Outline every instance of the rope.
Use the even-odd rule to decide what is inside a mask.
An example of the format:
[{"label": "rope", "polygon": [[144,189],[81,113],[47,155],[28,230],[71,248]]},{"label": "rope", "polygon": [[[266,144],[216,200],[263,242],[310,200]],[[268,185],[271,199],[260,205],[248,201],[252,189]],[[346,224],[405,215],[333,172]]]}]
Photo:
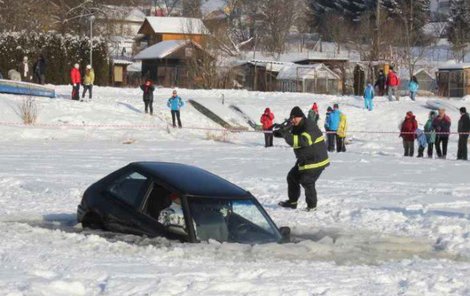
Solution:
[{"label": "rope", "polygon": [[[9,126],[27,128],[73,128],[77,129],[84,128],[89,128],[104,129],[108,128],[115,129],[165,129],[171,125],[168,124],[164,125],[152,124],[142,124],[138,125],[132,124],[90,124],[82,123],[84,124],[64,123],[38,123],[29,125],[18,122],[0,122],[0,126]],[[193,127],[183,127],[178,129],[190,130],[211,131],[225,132],[242,133],[273,133],[273,130],[247,130],[243,128],[238,129],[236,128],[212,128],[192,126]],[[347,132],[350,134],[390,134],[413,135],[417,133],[413,132],[384,131],[351,130]],[[469,135],[470,132],[423,132],[423,134],[448,135]],[[336,134],[336,131],[325,131],[324,134]]]}]

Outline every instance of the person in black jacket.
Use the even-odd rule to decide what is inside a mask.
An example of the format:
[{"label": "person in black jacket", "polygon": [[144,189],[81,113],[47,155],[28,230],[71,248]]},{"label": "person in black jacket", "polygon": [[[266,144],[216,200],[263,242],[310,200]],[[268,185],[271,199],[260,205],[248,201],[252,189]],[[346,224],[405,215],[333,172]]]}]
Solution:
[{"label": "person in black jacket", "polygon": [[33,67],[36,80],[37,83],[43,85],[45,84],[46,63],[46,59],[45,59],[43,54],[40,54],[38,58]]},{"label": "person in black jacket", "polygon": [[324,138],[323,134],[316,124],[306,118],[300,107],[296,106],[292,110],[290,114],[290,125],[277,130],[273,133],[275,137],[283,137],[288,144],[293,147],[295,155],[297,159],[295,166],[290,171],[287,176],[288,188],[288,200],[279,202],[280,206],[288,208],[296,209],[298,200],[300,196],[300,184],[304,187],[307,206],[307,211],[315,210],[317,206],[317,195],[315,187],[316,182],[325,168],[329,165],[329,160]]},{"label": "person in black jacket", "polygon": [[380,69],[379,74],[374,86],[377,88],[379,97],[380,96],[383,96],[385,92],[385,90],[386,78],[383,70],[381,70]]},{"label": "person in black jacket", "polygon": [[470,118],[465,107],[461,107],[460,110],[461,117],[459,121],[458,122],[458,129],[459,135],[458,146],[457,159],[460,160],[468,160],[467,145],[469,136],[470,128]]},{"label": "person in black jacket", "polygon": [[145,113],[148,113],[149,109],[150,111],[150,115],[153,115],[153,97],[154,99],[153,93],[155,89],[155,88],[152,83],[152,81],[148,79],[144,84],[140,86],[143,92],[143,99],[145,106]]}]

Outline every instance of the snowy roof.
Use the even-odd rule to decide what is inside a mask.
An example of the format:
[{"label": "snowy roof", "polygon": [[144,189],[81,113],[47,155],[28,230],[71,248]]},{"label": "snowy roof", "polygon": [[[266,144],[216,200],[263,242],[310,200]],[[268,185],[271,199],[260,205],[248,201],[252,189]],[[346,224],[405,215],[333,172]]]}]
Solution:
[{"label": "snowy roof", "polygon": [[444,35],[448,27],[448,23],[446,22],[431,22],[426,24],[425,24],[422,29],[424,33],[431,36],[438,37],[438,38]]},{"label": "snowy roof", "polygon": [[176,17],[148,17],[145,19],[147,23],[148,22],[152,29],[156,33],[181,34],[198,34],[207,35],[208,31],[201,19],[196,18]]},{"label": "snowy roof", "polygon": [[141,72],[142,67],[142,63],[141,61],[137,61],[127,67],[127,72]]},{"label": "snowy roof", "polygon": [[[140,9],[135,7],[125,6],[105,5],[101,11],[106,18],[113,20],[124,20],[130,22],[138,22],[143,23],[146,17],[145,13]],[[102,16],[98,14],[98,18],[102,18]]]},{"label": "snowy roof", "polygon": [[293,65],[293,63],[289,62],[283,62],[268,60],[252,60],[248,61],[245,61],[240,64],[246,64],[246,63],[260,67],[262,67],[266,68],[266,70],[273,72],[278,72],[283,68],[286,66]]},{"label": "snowy roof", "polygon": [[412,74],[415,76],[421,73],[423,73],[432,78],[435,77],[426,69],[422,68],[417,70]]},{"label": "snowy roof", "polygon": [[282,68],[277,77],[278,80],[302,80],[319,78],[336,79],[340,79],[340,77],[329,68],[323,64],[303,65],[292,64]]},{"label": "snowy roof", "polygon": [[133,64],[133,62],[124,58],[113,58],[113,64],[120,65],[129,65]]},{"label": "snowy roof", "polygon": [[159,59],[164,58],[178,50],[183,47],[191,43],[197,46],[195,43],[189,40],[169,40],[167,41],[163,41],[158,43],[143,50],[137,54],[134,58],[136,60]]},{"label": "snowy roof", "polygon": [[201,6],[201,11],[203,15],[207,15],[215,11],[219,11],[221,10],[223,11],[227,5],[227,2],[223,0],[206,0]]},{"label": "snowy roof", "polygon": [[[325,52],[309,51],[304,52],[289,52],[281,54],[280,56],[276,58],[276,61],[283,62],[292,62],[294,63],[299,61],[310,60],[338,60],[345,61],[349,60],[348,54],[339,54],[335,52]],[[244,52],[246,59],[248,60],[255,55],[257,59],[264,60],[271,60],[274,58],[268,54],[265,54],[261,52],[256,52],[255,54],[251,51],[246,51],[248,52]]]},{"label": "snowy roof", "polygon": [[470,68],[470,63],[451,63],[447,64],[444,64],[440,66],[439,65],[439,70],[461,70]]}]

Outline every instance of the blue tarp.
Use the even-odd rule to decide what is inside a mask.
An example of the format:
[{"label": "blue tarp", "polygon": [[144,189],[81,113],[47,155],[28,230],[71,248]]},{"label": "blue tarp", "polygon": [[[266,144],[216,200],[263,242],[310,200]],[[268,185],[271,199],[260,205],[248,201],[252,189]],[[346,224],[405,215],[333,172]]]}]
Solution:
[{"label": "blue tarp", "polygon": [[38,96],[54,98],[55,96],[55,90],[45,87],[41,85],[31,83],[7,80],[0,79],[0,93],[16,94],[23,95]]}]

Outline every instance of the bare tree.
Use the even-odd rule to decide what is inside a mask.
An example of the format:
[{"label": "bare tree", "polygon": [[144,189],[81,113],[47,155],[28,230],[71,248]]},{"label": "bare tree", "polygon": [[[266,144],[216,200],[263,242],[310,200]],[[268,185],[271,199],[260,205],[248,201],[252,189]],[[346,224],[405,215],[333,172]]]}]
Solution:
[{"label": "bare tree", "polygon": [[193,17],[200,18],[201,16],[201,9],[200,11],[201,4],[201,0],[182,0],[183,12],[183,16],[189,17]]},{"label": "bare tree", "polygon": [[161,9],[166,12],[166,15],[170,16],[178,6],[179,5],[182,3],[182,0],[161,0],[156,3],[157,8]]},{"label": "bare tree", "polygon": [[260,37],[263,48],[269,52],[280,54],[286,50],[286,41],[290,30],[294,23],[295,17],[295,9],[288,9],[293,2],[290,0],[259,0],[260,9],[260,19],[262,28],[256,28],[258,29],[256,33]]},{"label": "bare tree", "polygon": [[426,48],[432,44],[434,38],[423,31],[421,25],[417,20],[415,8],[412,1],[407,3],[401,7],[401,14],[399,14],[399,21],[401,24],[396,26],[397,40],[395,44],[397,47],[397,53],[396,60],[405,65],[409,72],[410,77],[413,75],[416,65],[423,57],[426,51]]}]

